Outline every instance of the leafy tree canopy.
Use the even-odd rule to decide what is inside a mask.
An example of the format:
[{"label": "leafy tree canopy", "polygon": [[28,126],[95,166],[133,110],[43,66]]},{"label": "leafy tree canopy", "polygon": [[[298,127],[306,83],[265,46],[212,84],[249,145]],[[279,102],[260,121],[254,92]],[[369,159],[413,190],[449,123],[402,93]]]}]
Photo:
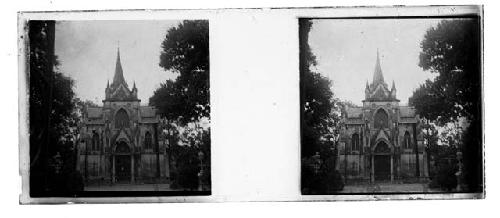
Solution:
[{"label": "leafy tree canopy", "polygon": [[[481,63],[480,24],[479,19],[454,19],[441,21],[436,27],[432,27],[427,31],[421,44],[420,60],[419,65],[424,69],[438,75],[432,80],[428,80],[417,89],[409,100],[410,105],[414,106],[419,114],[437,124],[442,128],[451,123],[455,124],[465,118],[470,125],[464,132],[460,131],[455,135],[456,128],[452,131],[447,131],[439,136],[439,140],[451,148],[459,148],[463,153],[463,161],[465,170],[464,181],[471,192],[482,191],[482,144],[481,109],[482,105],[481,90]],[[442,148],[431,147],[433,155],[439,158]],[[431,146],[436,145],[435,141],[428,144]],[[453,168],[450,172],[457,172]],[[454,174],[449,175],[454,179]]]},{"label": "leafy tree canopy", "polygon": [[433,73],[437,74],[434,80],[428,80],[417,89],[409,100],[410,104],[416,107],[418,113],[428,119],[444,123],[454,121],[461,117],[465,117],[469,120],[480,119],[481,107],[481,78],[480,55],[480,40],[479,21],[476,19],[456,19],[452,20],[443,20],[437,26],[431,28],[427,31],[421,44],[422,51],[420,54],[420,60],[419,64],[424,70],[428,70]]},{"label": "leafy tree canopy", "polygon": [[[72,79],[64,75],[57,69],[58,63],[57,58],[54,54],[54,43],[55,21],[29,21],[29,46],[30,50],[29,57],[29,126],[30,148],[30,196],[42,196],[67,195],[82,188],[81,178],[75,170],[75,159],[73,155],[73,131],[76,124],[73,112],[75,101],[73,87],[74,83]],[[62,170],[58,170],[54,162],[62,164]]]},{"label": "leafy tree canopy", "polygon": [[326,158],[331,152],[328,152],[330,145],[326,138],[333,132],[337,125],[340,118],[340,114],[335,112],[341,107],[340,101],[335,98],[331,89],[332,83],[327,77],[323,76],[319,73],[311,70],[317,63],[316,58],[312,52],[308,42],[309,35],[312,25],[312,21],[305,19],[301,19],[299,27],[300,35],[300,63],[301,85],[301,116],[302,120],[301,129],[301,139],[302,157],[312,156],[317,152],[323,153],[322,157]]},{"label": "leafy tree canopy", "polygon": [[204,20],[197,20],[193,21],[184,21],[176,27],[169,29],[163,42],[159,65],[166,70],[178,73],[178,77],[174,80],[168,80],[158,88],[150,99],[150,104],[157,107],[162,115],[170,119],[179,119],[184,122],[189,122],[196,121],[203,117],[209,117],[210,110],[209,97],[209,28],[208,21]]},{"label": "leafy tree canopy", "polygon": [[[175,161],[173,173],[173,186],[178,188],[191,189],[196,189],[199,184],[198,176],[201,162],[204,166],[204,173],[201,180],[205,186],[210,186],[210,130],[198,126],[209,119],[210,114],[209,91],[209,21],[201,20],[184,21],[177,26],[169,29],[163,42],[159,65],[164,69],[179,74],[175,80],[168,80],[161,84],[148,102],[159,109],[160,114],[168,119],[171,126],[176,132],[172,139],[171,153]],[[203,157],[199,157],[202,150]]]},{"label": "leafy tree canopy", "polygon": [[[68,122],[73,110],[73,99],[75,95],[73,89],[74,81],[70,78],[57,71],[57,58],[51,51],[53,45],[51,35],[49,30],[55,26],[54,22],[32,21],[29,26],[30,50],[29,61],[30,59],[29,84],[29,106],[30,145],[33,159],[38,157],[37,152],[39,152],[43,146],[49,146],[40,143],[49,137],[51,142],[57,143],[63,134],[65,134],[68,128]],[[33,164],[37,160],[32,160]],[[50,150],[55,147],[49,147]]]}]

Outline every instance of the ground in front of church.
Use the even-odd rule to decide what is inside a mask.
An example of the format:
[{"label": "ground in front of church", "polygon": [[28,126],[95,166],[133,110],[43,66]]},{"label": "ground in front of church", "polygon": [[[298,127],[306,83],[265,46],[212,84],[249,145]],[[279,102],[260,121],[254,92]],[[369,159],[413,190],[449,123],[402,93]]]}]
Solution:
[{"label": "ground in front of church", "polygon": [[112,185],[93,185],[84,187],[84,191],[180,191],[175,189],[170,188],[170,184],[114,184]]},{"label": "ground in front of church", "polygon": [[340,193],[398,193],[428,193],[439,192],[442,190],[436,189],[432,189],[428,187],[428,183],[404,183],[400,184],[394,183],[374,183],[372,184],[346,185]]}]

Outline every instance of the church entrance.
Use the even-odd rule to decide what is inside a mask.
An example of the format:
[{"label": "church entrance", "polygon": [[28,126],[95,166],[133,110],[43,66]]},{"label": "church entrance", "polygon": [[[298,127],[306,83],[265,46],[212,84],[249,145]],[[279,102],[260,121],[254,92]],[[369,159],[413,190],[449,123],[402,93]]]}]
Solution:
[{"label": "church entrance", "polygon": [[119,183],[130,183],[132,178],[131,179],[132,173],[132,168],[131,168],[133,163],[130,149],[126,141],[119,141],[116,146],[114,160],[114,169],[115,181]]},{"label": "church entrance", "polygon": [[374,169],[374,180],[377,181],[390,181],[391,179],[391,150],[386,142],[382,141],[380,141],[375,148],[373,159]]},{"label": "church entrance", "polygon": [[391,160],[389,155],[376,155],[375,157],[374,155],[375,173],[375,180],[378,181],[383,181],[390,180],[390,162]]},{"label": "church entrance", "polygon": [[115,167],[116,173],[116,178],[117,182],[123,183],[124,182],[129,183],[131,179],[131,173],[130,175],[131,170],[131,166],[130,155],[117,155],[115,158],[116,163]]}]

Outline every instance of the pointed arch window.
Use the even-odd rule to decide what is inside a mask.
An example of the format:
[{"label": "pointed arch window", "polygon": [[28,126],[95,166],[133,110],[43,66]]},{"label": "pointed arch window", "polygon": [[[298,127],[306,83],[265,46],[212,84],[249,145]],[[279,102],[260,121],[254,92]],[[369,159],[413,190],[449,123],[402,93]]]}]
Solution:
[{"label": "pointed arch window", "polygon": [[129,117],[126,111],[122,108],[116,113],[115,118],[115,128],[128,128],[130,124],[129,123]]},{"label": "pointed arch window", "polygon": [[360,141],[359,134],[355,133],[352,135],[351,142],[351,150],[354,151],[359,151],[360,149]]},{"label": "pointed arch window", "polygon": [[411,147],[411,137],[409,132],[407,131],[405,131],[403,143],[403,147],[406,149],[410,149]]},{"label": "pointed arch window", "polygon": [[376,113],[374,117],[374,128],[378,129],[383,128],[388,128],[388,116],[386,112],[382,109],[379,109]]},{"label": "pointed arch window", "polygon": [[91,150],[96,151],[100,150],[99,149],[99,135],[94,129],[92,136],[92,145]]},{"label": "pointed arch window", "polygon": [[149,131],[145,133],[145,135],[144,144],[146,149],[152,149],[152,137]]}]

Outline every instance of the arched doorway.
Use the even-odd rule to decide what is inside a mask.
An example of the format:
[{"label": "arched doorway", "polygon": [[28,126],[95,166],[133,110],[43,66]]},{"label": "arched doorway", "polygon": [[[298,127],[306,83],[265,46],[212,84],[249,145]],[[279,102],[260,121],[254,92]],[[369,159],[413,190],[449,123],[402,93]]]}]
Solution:
[{"label": "arched doorway", "polygon": [[115,161],[114,165],[116,182],[121,183],[129,183],[131,180],[131,158],[130,149],[127,143],[123,141],[121,141],[117,143],[115,151],[115,158],[114,156]]},{"label": "arched doorway", "polygon": [[391,179],[391,158],[389,145],[385,142],[381,141],[376,145],[373,158],[374,168],[374,177],[375,181],[390,181]]}]

